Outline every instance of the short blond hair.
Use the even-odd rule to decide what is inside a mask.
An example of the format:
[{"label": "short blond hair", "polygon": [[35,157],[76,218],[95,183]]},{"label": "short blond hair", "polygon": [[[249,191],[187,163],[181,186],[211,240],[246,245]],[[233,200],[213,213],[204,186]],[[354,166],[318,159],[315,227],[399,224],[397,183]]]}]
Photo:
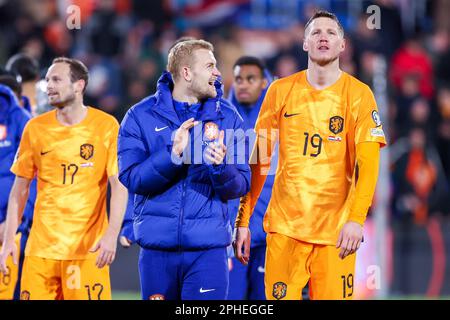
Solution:
[{"label": "short blond hair", "polygon": [[168,58],[167,69],[171,74],[174,80],[178,80],[182,65],[183,66],[188,65],[188,66],[192,65],[193,61],[193,55],[194,51],[200,49],[204,49],[209,50],[213,52],[214,48],[212,44],[204,40],[184,40],[186,41],[181,41],[172,47],[169,52]]}]

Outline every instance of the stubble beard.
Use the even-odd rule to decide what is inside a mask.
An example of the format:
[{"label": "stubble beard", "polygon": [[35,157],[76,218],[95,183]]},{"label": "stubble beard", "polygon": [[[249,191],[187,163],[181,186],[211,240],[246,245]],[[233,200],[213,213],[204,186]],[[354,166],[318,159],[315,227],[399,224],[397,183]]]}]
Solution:
[{"label": "stubble beard", "polygon": [[61,109],[62,109],[68,105],[73,103],[75,99],[75,95],[76,94],[72,93],[64,99],[54,101],[54,102],[49,101],[49,105],[56,108]]},{"label": "stubble beard", "polygon": [[210,89],[208,84],[206,88],[205,87],[201,85],[196,82],[195,81],[192,85],[191,90],[200,102],[207,99],[216,97],[217,92],[218,91],[214,90],[216,92],[212,92],[211,87]]},{"label": "stubble beard", "polygon": [[339,55],[337,55],[331,58],[316,59],[311,57],[311,61],[312,61],[322,67],[323,67],[332,63],[338,59],[339,57]]}]

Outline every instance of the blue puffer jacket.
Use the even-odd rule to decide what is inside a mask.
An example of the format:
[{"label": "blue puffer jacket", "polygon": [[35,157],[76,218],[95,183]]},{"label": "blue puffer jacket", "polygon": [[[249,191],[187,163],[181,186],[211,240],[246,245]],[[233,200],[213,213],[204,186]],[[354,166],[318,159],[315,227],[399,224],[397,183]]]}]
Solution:
[{"label": "blue puffer jacket", "polygon": [[[272,157],[270,173],[267,177],[254,211],[251,217],[249,226],[251,233],[251,247],[261,246],[266,244],[266,235],[263,228],[263,218],[270,200],[274,181],[278,157],[277,153],[275,152]],[[261,106],[268,88],[272,80],[271,74],[265,69],[265,77],[268,81],[268,84],[265,90],[263,90],[258,100],[254,105],[248,106],[244,106],[239,103],[236,97],[235,91],[233,87],[231,87],[229,95],[229,100],[237,109],[244,121],[244,130],[253,129],[255,125]],[[236,218],[239,206],[239,199],[236,199],[229,201],[228,205],[231,221],[234,228],[234,222]],[[255,141],[255,139],[250,139],[251,141]],[[253,145],[249,147],[252,149]]]},{"label": "blue puffer jacket", "polygon": [[[16,176],[9,170],[12,164],[16,153],[19,146],[21,137],[25,126],[31,116],[27,111],[19,106],[14,94],[8,86],[0,85],[0,191],[0,224],[6,219],[6,213],[9,195],[11,189]],[[22,222],[19,227],[19,231],[27,233],[31,225],[35,199],[36,197],[36,183],[34,179],[30,187],[29,198],[25,208]]]},{"label": "blue puffer jacket", "polygon": [[[173,143],[172,134],[181,124],[174,109],[172,97],[173,82],[170,73],[164,72],[158,82],[156,93],[133,106],[127,113],[121,125],[118,142],[119,180],[135,195],[133,225],[136,241],[141,247],[164,250],[198,250],[228,246],[231,241],[231,227],[227,207],[227,201],[244,195],[249,191],[250,179],[250,171],[247,158],[242,165],[237,163],[237,155],[222,165],[214,166],[203,163],[197,164],[178,163],[172,160],[171,151]],[[243,121],[234,107],[221,98],[222,94],[220,83],[216,82],[218,94],[216,98],[205,101],[199,110],[196,120],[202,121],[197,127],[190,130],[191,135],[192,159],[196,158],[195,150],[203,150],[207,141],[203,141],[203,130],[196,129],[212,123],[216,124],[220,130],[243,130]],[[225,142],[229,150],[246,141],[245,137],[235,138],[226,132]]]}]

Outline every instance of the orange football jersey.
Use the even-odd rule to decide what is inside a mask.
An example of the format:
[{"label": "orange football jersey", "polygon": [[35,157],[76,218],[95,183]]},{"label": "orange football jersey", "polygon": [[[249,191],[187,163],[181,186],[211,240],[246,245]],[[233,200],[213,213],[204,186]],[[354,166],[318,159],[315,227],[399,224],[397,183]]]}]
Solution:
[{"label": "orange football jersey", "polygon": [[103,235],[108,225],[106,211],[106,197],[108,177],[118,174],[117,155],[117,141],[119,125],[116,119],[102,111],[88,106],[87,115],[80,123],[72,126],[64,126],[58,122],[55,110],[43,114],[29,121],[24,130],[16,161],[12,166],[11,171],[18,176],[32,179],[37,175],[37,197],[35,205],[33,222],[25,253],[26,255],[58,260],[73,260],[86,258],[89,250]]},{"label": "orange football jersey", "polygon": [[[375,99],[369,87],[355,78],[344,72],[334,84],[322,90],[317,90],[308,83],[305,70],[288,77],[277,80],[270,87],[261,108],[255,128],[259,141],[269,145],[274,143],[274,131],[278,137],[279,149],[278,167],[270,201],[264,220],[264,228],[266,232],[276,232],[302,241],[319,244],[335,245],[339,231],[347,220],[355,188],[354,174],[355,168],[356,144],[363,142],[377,142],[383,147],[386,143]],[[247,226],[249,217],[253,210],[265,179],[264,174],[270,165],[270,147],[262,148],[260,143],[260,149],[268,149],[267,155],[258,155],[258,162],[252,169],[252,180],[251,191],[241,199],[241,206],[235,226]]]}]

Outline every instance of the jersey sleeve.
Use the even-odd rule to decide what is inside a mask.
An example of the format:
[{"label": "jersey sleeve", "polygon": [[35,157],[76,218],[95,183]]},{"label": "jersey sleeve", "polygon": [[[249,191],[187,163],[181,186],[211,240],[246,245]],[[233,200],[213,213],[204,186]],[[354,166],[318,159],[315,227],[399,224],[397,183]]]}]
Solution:
[{"label": "jersey sleeve", "polygon": [[250,192],[240,199],[240,205],[237,217],[236,216],[235,227],[248,227],[250,218],[254,210],[268,174],[270,172],[272,152],[278,136],[277,109],[277,96],[276,87],[272,84],[269,88],[261,107],[255,127],[256,140],[250,157],[251,177],[251,185]]},{"label": "jersey sleeve", "polygon": [[21,141],[12,166],[11,171],[17,176],[23,177],[29,179],[33,179],[35,175],[36,170],[36,166],[33,155],[33,150],[30,131],[31,131],[29,123],[25,126],[25,128],[23,132]]},{"label": "jersey sleeve", "polygon": [[372,203],[378,177],[380,150],[379,152],[380,146],[376,142],[367,142],[365,143],[361,143],[356,146],[356,153],[359,170],[359,176],[356,185],[355,197],[354,198],[353,203],[350,208],[350,212],[348,220],[356,222],[363,225],[366,219],[368,210]]},{"label": "jersey sleeve", "polygon": [[358,109],[358,117],[356,121],[355,134],[355,144],[358,144],[362,142],[378,142],[382,148],[386,145],[385,135],[383,129],[382,123],[379,115],[377,105],[373,94],[369,87],[365,86],[363,89],[362,95],[358,102],[359,102]]},{"label": "jersey sleeve", "polygon": [[110,177],[118,174],[117,148],[119,126],[118,122],[114,119],[112,122],[110,130],[109,139],[108,157],[107,160],[107,169],[106,167],[108,177]]}]

